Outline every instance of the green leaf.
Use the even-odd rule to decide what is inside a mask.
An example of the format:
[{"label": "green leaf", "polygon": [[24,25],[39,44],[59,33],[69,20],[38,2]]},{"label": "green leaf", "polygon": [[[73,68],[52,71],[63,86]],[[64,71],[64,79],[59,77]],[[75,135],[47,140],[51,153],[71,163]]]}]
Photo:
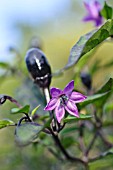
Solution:
[{"label": "green leaf", "polygon": [[37,107],[33,109],[31,113],[31,116],[32,118],[40,106],[39,104]]},{"label": "green leaf", "polygon": [[103,108],[104,112],[105,113],[109,113],[107,112],[113,111],[113,103],[111,102],[112,103],[108,103],[104,105],[104,110]]},{"label": "green leaf", "polygon": [[31,143],[37,138],[39,134],[42,130],[42,126],[37,125],[39,124],[33,123],[24,123],[26,124],[22,124],[16,127],[15,134],[15,139],[17,143],[19,146],[23,146],[27,145]]},{"label": "green leaf", "polygon": [[96,93],[97,94],[101,94],[107,92],[109,93],[101,99],[97,104],[96,102],[96,106],[100,107],[105,105],[104,104],[106,101],[110,96],[113,91],[113,80],[111,77]]},{"label": "green leaf", "polygon": [[104,18],[108,20],[108,19],[112,19],[113,10],[112,7],[108,6],[108,3],[107,5],[106,0],[103,8],[100,13],[101,13],[101,14]]},{"label": "green leaf", "polygon": [[60,133],[62,135],[64,135],[72,133],[79,129],[79,128],[74,125],[73,127],[68,127],[63,129]]},{"label": "green leaf", "polygon": [[72,47],[68,61],[68,62],[64,68],[61,70],[63,70],[67,69],[71,67],[79,61],[81,57],[88,53],[90,51],[102,42],[107,38],[113,35],[113,20],[108,20],[104,25],[97,30],[92,31],[88,33],[81,37],[77,43]]},{"label": "green leaf", "polygon": [[73,137],[66,137],[61,139],[62,143],[62,145],[65,147],[63,148],[68,148],[76,143]]},{"label": "green leaf", "polygon": [[6,69],[10,68],[10,65],[8,63],[4,62],[0,62],[0,68]]},{"label": "green leaf", "polygon": [[100,93],[104,93],[107,92],[111,90],[113,90],[113,79],[111,78],[96,92],[96,94]]},{"label": "green leaf", "polygon": [[0,120],[0,129],[1,129],[10,125],[14,125],[15,124],[12,120],[6,119],[2,119],[4,120]]},{"label": "green leaf", "polygon": [[91,104],[97,101],[98,101],[99,104],[100,100],[102,100],[102,98],[109,94],[109,92],[105,92],[107,93],[97,94],[90,96],[88,96],[86,100],[82,102],[77,105],[79,109],[81,109],[89,104]]},{"label": "green leaf", "polygon": [[30,105],[27,105],[21,108],[15,108],[11,109],[11,113],[13,114],[24,113],[29,113],[30,107]]},{"label": "green leaf", "polygon": [[80,114],[80,117],[79,118],[72,116],[69,115],[69,116],[64,119],[64,122],[68,122],[82,120],[86,120],[92,118],[92,115],[86,114]]}]

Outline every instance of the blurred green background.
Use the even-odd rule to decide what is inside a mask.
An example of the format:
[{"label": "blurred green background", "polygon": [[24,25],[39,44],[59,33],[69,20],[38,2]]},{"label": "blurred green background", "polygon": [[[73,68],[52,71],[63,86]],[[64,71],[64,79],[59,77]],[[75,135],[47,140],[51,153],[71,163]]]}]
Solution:
[{"label": "blurred green background", "polygon": [[[86,12],[84,8],[83,1],[70,0],[53,2],[50,0],[41,1],[37,0],[31,1],[31,5],[27,0],[17,3],[17,6],[13,4],[13,0],[8,3],[8,0],[5,0],[1,7],[2,8],[11,9],[6,13],[1,13],[1,19],[8,23],[4,26],[6,26],[9,32],[5,33],[6,29],[1,29],[0,32],[1,36],[0,41],[0,50],[1,52],[0,61],[4,61],[9,62],[12,68],[16,68],[16,73],[14,74],[14,69],[12,75],[11,71],[7,71],[4,69],[0,68],[0,94],[6,94],[15,97],[19,100],[22,93],[23,83],[26,78],[28,74],[24,60],[24,58],[29,47],[31,41],[33,37],[38,37],[41,41],[41,45],[42,49],[46,55],[51,66],[53,73],[64,66],[68,60],[70,50],[74,44],[78,41],[79,37],[90,31],[94,29],[93,23],[83,23],[82,19]],[[37,169],[42,170],[59,170],[68,169],[73,170],[77,169],[76,165],[68,163],[62,163],[56,160],[50,152],[46,148],[41,145],[35,146],[28,146],[24,148],[18,148],[14,141],[14,127],[1,129],[0,132],[0,170],[33,170]],[[65,72],[62,76],[57,77],[53,77],[51,86],[63,88],[70,80],[75,79],[76,84],[76,88],[81,91],[84,90],[77,73],[77,75],[74,74],[79,72],[80,64],[86,60],[88,60],[84,67],[82,69],[90,72],[95,62],[100,62],[101,67],[107,62],[109,63],[113,57],[112,48],[113,50],[112,44],[108,40],[100,46],[89,55],[89,54],[85,57],[74,67]],[[98,89],[109,77],[113,77],[113,71],[111,67],[106,69],[102,68],[96,72],[93,76],[93,88]],[[15,106],[7,101],[3,106],[0,106],[0,119],[5,118],[9,118],[13,120],[18,120],[20,116],[10,115],[10,109]],[[25,96],[26,102],[28,102],[27,97],[29,95],[29,102],[33,100],[32,97],[32,91],[30,91],[29,87],[25,87],[27,90],[27,96]],[[48,137],[46,142],[50,144],[54,142],[49,138]],[[107,166],[106,164],[102,163],[100,169]],[[109,5],[113,5],[112,0],[108,0]],[[98,168],[98,165],[93,165],[92,169]],[[5,15],[10,16],[9,19],[5,20]],[[99,1],[103,5],[104,1]],[[13,13],[10,15],[12,9]],[[88,59],[86,59],[90,56],[92,56]],[[40,14],[42,11],[43,15]],[[18,3],[20,5],[18,8]],[[49,10],[44,10],[47,8]],[[1,25],[3,24],[1,21]],[[5,73],[5,77],[3,76]],[[42,8],[43,10],[39,9]]]}]

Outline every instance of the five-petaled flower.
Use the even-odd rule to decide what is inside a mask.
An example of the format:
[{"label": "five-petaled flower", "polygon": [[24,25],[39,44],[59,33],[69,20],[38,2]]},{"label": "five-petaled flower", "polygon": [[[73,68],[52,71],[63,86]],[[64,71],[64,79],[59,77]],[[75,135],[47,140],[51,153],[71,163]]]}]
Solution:
[{"label": "five-petaled flower", "polygon": [[100,13],[102,7],[101,6],[99,2],[95,0],[91,0],[88,2],[84,2],[85,7],[88,12],[87,17],[86,15],[83,19],[83,21],[88,22],[89,21],[93,21],[95,24],[95,26],[100,26],[102,24],[103,20],[103,19]]},{"label": "five-petaled flower", "polygon": [[74,88],[74,82],[72,79],[72,81],[68,83],[66,87],[65,86],[64,90],[60,90],[59,88],[54,88],[54,87],[50,89],[50,94],[52,98],[51,99],[48,103],[44,109],[45,110],[54,110],[55,108],[55,114],[58,122],[60,123],[62,119],[65,115],[65,110],[70,114],[74,116],[79,117],[78,109],[77,108],[76,103],[78,103],[84,101],[86,98],[87,97],[82,94],[78,92],[73,92]]}]

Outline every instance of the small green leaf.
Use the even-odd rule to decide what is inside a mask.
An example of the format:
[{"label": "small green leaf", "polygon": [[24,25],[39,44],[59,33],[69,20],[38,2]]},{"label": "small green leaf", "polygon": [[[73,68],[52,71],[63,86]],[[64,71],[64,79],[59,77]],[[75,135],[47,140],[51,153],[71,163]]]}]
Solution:
[{"label": "small green leaf", "polygon": [[89,104],[93,103],[97,101],[100,102],[100,100],[104,97],[109,94],[109,92],[105,92],[107,93],[97,94],[90,96],[88,96],[86,100],[82,102],[77,105],[79,109],[81,109]]},{"label": "small green leaf", "polygon": [[63,148],[68,148],[76,143],[73,137],[66,137],[61,139],[62,141],[62,145],[65,147]]},{"label": "small green leaf", "polygon": [[11,113],[13,114],[24,113],[29,113],[30,107],[30,105],[27,105],[21,108],[15,108],[11,109]]},{"label": "small green leaf", "polygon": [[12,120],[6,119],[2,119],[4,120],[0,120],[0,129],[1,129],[10,125],[14,125],[15,124]]},{"label": "small green leaf", "polygon": [[62,135],[64,135],[72,133],[79,129],[79,128],[74,125],[73,127],[68,127],[63,129],[60,133]]},{"label": "small green leaf", "polygon": [[108,6],[108,3],[107,5],[106,0],[103,8],[100,13],[101,13],[101,14],[104,18],[108,20],[108,19],[112,19],[113,10],[112,7]]},{"label": "small green leaf", "polygon": [[31,116],[32,118],[40,106],[39,104],[37,107],[33,109],[31,113]]},{"label": "small green leaf", "polygon": [[69,116],[64,119],[64,122],[68,122],[82,120],[86,120],[92,118],[92,115],[86,114],[80,114],[80,117],[79,118],[72,116],[69,115]]},{"label": "small green leaf", "polygon": [[37,138],[39,134],[42,130],[42,126],[39,125],[35,123],[24,123],[26,124],[22,124],[16,127],[15,134],[15,139],[17,143],[19,146],[23,146],[27,145],[31,143]]}]

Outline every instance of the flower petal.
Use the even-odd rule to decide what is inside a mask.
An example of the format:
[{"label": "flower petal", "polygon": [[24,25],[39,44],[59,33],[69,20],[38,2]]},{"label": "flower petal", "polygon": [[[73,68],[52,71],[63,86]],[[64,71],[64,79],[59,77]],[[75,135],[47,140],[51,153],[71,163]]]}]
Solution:
[{"label": "flower petal", "polygon": [[99,13],[101,9],[101,6],[99,2],[97,1],[92,1],[91,5],[90,6],[91,12],[93,17],[95,18],[99,17]]},{"label": "flower petal", "polygon": [[93,21],[94,19],[92,16],[88,15],[89,16],[85,16],[83,19],[83,21],[87,22],[88,21]]},{"label": "flower petal", "polygon": [[78,103],[84,101],[87,97],[82,94],[78,92],[72,92],[71,96],[70,96],[69,100],[71,100],[75,103]]},{"label": "flower petal", "polygon": [[68,99],[67,106],[66,104],[65,108],[69,114],[76,116],[74,117],[79,117],[79,115],[77,107],[74,103],[69,100]]},{"label": "flower petal", "polygon": [[95,19],[95,26],[97,26],[97,27],[101,25],[102,25],[103,21],[103,20],[102,16],[99,16],[98,19]]},{"label": "flower petal", "polygon": [[54,98],[50,100],[44,109],[45,110],[52,110],[57,106],[58,100],[57,98]]},{"label": "flower petal", "polygon": [[58,89],[60,88],[54,88],[54,87],[50,89],[50,96],[51,94],[52,98],[57,97],[55,98],[60,97],[58,96],[62,94],[62,90]]},{"label": "flower petal", "polygon": [[58,106],[57,104],[57,108],[56,106],[55,111],[56,117],[58,122],[60,123],[65,114],[65,110],[63,105],[60,105],[60,102]]},{"label": "flower petal", "polygon": [[84,5],[89,14],[91,14],[91,10],[90,3],[84,2]]},{"label": "flower petal", "polygon": [[68,94],[71,93],[74,88],[74,80],[72,80],[72,81],[68,83],[66,87],[64,88],[63,92],[64,94]]}]

